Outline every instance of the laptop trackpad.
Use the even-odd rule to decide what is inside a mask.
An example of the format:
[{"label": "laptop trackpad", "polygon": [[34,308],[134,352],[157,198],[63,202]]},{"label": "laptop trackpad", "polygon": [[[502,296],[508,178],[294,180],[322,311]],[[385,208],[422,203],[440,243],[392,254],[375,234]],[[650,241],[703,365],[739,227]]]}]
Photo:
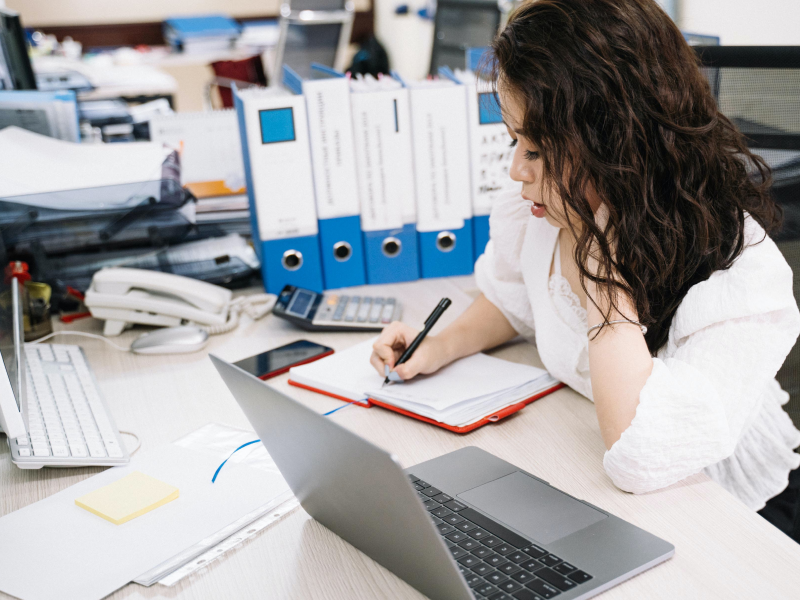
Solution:
[{"label": "laptop trackpad", "polygon": [[556,489],[520,472],[516,472],[460,494],[457,496],[529,538],[546,545],[584,528],[607,517],[607,515],[572,498]]}]

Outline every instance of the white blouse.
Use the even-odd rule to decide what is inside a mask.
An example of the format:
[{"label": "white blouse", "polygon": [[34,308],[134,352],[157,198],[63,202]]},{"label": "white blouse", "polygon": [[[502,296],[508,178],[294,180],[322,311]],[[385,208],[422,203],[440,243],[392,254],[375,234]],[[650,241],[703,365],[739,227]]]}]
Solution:
[{"label": "white blouse", "polygon": [[[690,288],[671,323],[667,344],[658,351],[652,372],[640,394],[639,403],[631,425],[604,456],[604,468],[616,486],[625,491],[642,493],[666,487],[701,470],[756,511],[788,485],[788,473],[800,465],[800,455],[792,452],[800,443],[800,434],[782,408],[789,398],[774,378],[800,333],[800,314],[792,292],[792,271],[775,245],[754,220],[747,217],[745,231],[747,247],[730,269],[713,273],[709,279]],[[520,334],[536,344],[541,359],[550,374],[592,400],[586,314],[558,268],[549,276],[559,229],[530,215],[529,205],[516,190],[496,199],[490,219],[491,239],[475,268],[478,287]]]}]

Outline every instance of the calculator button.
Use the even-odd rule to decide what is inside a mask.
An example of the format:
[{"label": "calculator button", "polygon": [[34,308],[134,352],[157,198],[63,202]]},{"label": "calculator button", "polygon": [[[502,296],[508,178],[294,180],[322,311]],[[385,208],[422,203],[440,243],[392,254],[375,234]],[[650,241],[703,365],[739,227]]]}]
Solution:
[{"label": "calculator button", "polygon": [[381,318],[381,322],[385,324],[390,323],[394,314],[396,299],[388,299],[385,303],[382,311]]},{"label": "calculator button", "polygon": [[384,298],[380,297],[374,299],[372,307],[369,316],[369,323],[377,323],[380,319],[383,307],[384,302]]},{"label": "calculator button", "polygon": [[370,311],[372,303],[372,298],[365,297],[362,302],[357,314],[357,321],[362,323],[367,321]]},{"label": "calculator button", "polygon": [[333,321],[341,321],[344,315],[344,312],[346,308],[349,298],[348,296],[341,296],[333,316]]},{"label": "calculator button", "polygon": [[335,306],[339,303],[339,299],[338,295],[332,294],[331,295],[327,295],[326,304],[329,306]]},{"label": "calculator button", "polygon": [[356,318],[359,306],[361,299],[359,296],[353,296],[350,301],[345,312],[344,319],[345,322],[353,322]]}]

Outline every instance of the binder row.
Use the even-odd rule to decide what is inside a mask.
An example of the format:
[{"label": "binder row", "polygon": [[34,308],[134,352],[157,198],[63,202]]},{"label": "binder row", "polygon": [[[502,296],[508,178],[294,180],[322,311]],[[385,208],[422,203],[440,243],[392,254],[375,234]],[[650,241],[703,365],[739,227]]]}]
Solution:
[{"label": "binder row", "polygon": [[443,70],[440,79],[406,83],[397,76],[353,79],[326,67],[312,65],[313,78],[304,79],[284,66],[284,88],[252,88],[234,91],[254,240],[261,263],[266,291],[277,294],[288,284],[315,290],[470,274],[489,237],[488,217],[494,197],[512,183],[508,175],[512,153],[498,103],[489,83],[476,78],[473,73]]}]

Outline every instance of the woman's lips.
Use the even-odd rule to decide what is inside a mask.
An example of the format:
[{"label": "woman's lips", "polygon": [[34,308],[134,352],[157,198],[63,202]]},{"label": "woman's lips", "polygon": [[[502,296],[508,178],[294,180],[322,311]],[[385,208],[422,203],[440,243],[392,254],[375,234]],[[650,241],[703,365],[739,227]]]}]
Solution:
[{"label": "woman's lips", "polygon": [[531,214],[535,217],[540,218],[544,218],[546,213],[546,205],[538,204],[532,201],[531,206]]}]

